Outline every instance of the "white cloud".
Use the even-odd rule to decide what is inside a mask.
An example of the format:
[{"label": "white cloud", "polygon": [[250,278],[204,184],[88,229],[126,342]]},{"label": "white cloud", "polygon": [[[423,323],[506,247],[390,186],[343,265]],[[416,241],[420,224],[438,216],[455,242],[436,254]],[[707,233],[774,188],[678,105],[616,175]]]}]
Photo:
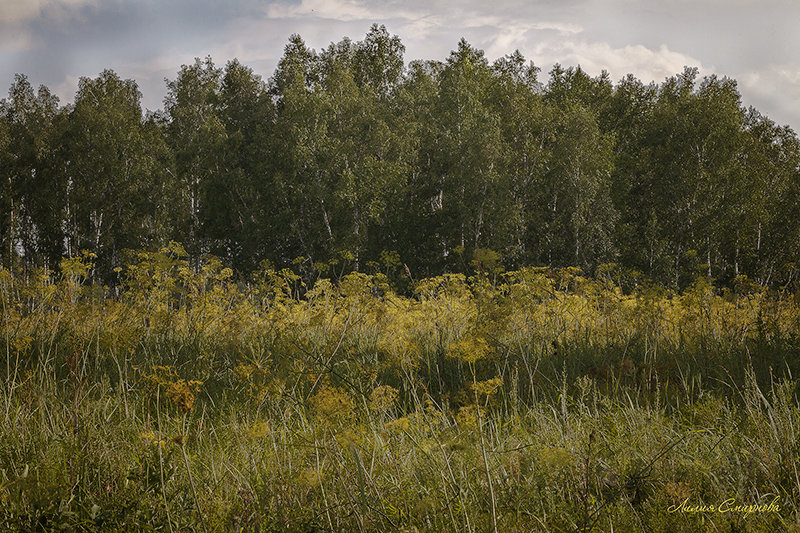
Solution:
[{"label": "white cloud", "polygon": [[[314,17],[345,22],[360,20],[369,20],[386,18],[388,14],[385,10],[381,10],[368,7],[367,3],[356,0],[303,0],[297,5],[291,5],[283,3],[276,3],[267,7],[267,14],[270,18],[285,19],[292,19],[308,17]],[[407,16],[401,13],[398,17],[403,18]]]},{"label": "white cloud", "polygon": [[167,53],[155,57],[144,60],[136,60],[121,62],[112,67],[125,71],[125,75],[129,76],[138,81],[152,78],[154,75],[159,78],[161,74],[166,73],[175,74],[179,69],[182,64],[193,64],[196,56],[190,54],[180,53]]},{"label": "white cloud", "polygon": [[420,16],[410,20],[404,24],[402,33],[405,38],[404,41],[409,40],[420,40],[429,36],[443,25],[444,21],[440,16],[430,15]]},{"label": "white cloud", "polygon": [[565,34],[574,34],[581,33],[584,29],[579,25],[570,23],[550,22],[540,22],[531,24],[528,27],[535,30],[550,30]]},{"label": "white cloud", "polygon": [[73,102],[75,94],[77,90],[80,77],[71,75],[66,75],[60,83],[52,87],[52,91],[60,100],[63,103]]},{"label": "white cloud", "polygon": [[618,79],[631,72],[644,82],[654,81],[659,82],[683,70],[684,66],[697,66],[702,73],[708,70],[699,59],[671,50],[665,45],[652,49],[640,44],[614,47],[605,42],[561,41],[540,44],[534,47],[535,59],[543,59],[547,62],[558,62],[565,65],[580,65],[583,70],[591,74],[597,74],[606,69],[614,78]]},{"label": "white cloud", "polygon": [[533,30],[542,31],[554,31],[561,34],[574,34],[581,33],[584,29],[579,25],[567,22],[549,21],[528,22],[522,21],[516,17],[493,15],[489,15],[485,12],[468,12],[470,13],[456,14],[449,18],[449,25],[451,26],[471,28],[476,27],[492,27],[499,31],[504,32],[513,29],[522,29],[525,31]]},{"label": "white cloud", "polygon": [[0,0],[0,50],[11,52],[21,52],[41,46],[42,40],[41,36],[35,35],[29,28],[28,23],[44,15],[56,21],[63,21],[74,15],[76,9],[87,6],[96,5],[97,0]]},{"label": "white cloud", "polygon": [[88,5],[96,5],[97,0],[3,0],[0,3],[0,24],[14,24],[28,21],[36,18],[45,13],[60,17],[73,10]]},{"label": "white cloud", "polygon": [[752,105],[781,124],[789,121],[796,129],[800,121],[800,67],[796,65],[779,64],[779,65],[772,64],[755,71],[750,71],[737,76],[739,87],[746,105]]},{"label": "white cloud", "polygon": [[487,47],[486,52],[488,57],[500,57],[510,53],[515,49],[524,48],[526,41],[526,37],[529,27],[522,25],[510,25],[502,28],[491,44]]},{"label": "white cloud", "polygon": [[4,27],[0,23],[0,49],[6,52],[20,52],[32,48],[35,42],[33,37],[29,32],[22,28],[18,27]]}]

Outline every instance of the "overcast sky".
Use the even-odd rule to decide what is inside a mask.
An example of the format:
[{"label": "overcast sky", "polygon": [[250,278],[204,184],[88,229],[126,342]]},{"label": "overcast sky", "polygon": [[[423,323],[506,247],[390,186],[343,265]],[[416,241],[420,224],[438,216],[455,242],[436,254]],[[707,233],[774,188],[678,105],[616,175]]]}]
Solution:
[{"label": "overcast sky", "polygon": [[493,59],[518,49],[546,73],[556,61],[565,66],[579,65],[593,76],[607,69],[615,82],[629,72],[646,82],[659,82],[689,66],[698,66],[702,75],[714,73],[737,79],[745,106],[750,104],[780,123],[800,130],[800,2],[793,0],[461,0],[453,3],[430,0],[221,0],[0,0],[0,94],[5,95],[15,73],[25,73],[34,85],[46,84],[65,102],[71,102],[80,76],[95,76],[105,68],[113,68],[121,77],[136,79],[143,94],[143,106],[152,110],[161,108],[165,90],[164,78],[174,78],[180,66],[209,54],[219,66],[236,57],[268,80],[291,33],[299,33],[310,47],[320,49],[344,37],[361,40],[373,22],[382,23],[406,45],[406,59],[445,59],[462,36]]}]

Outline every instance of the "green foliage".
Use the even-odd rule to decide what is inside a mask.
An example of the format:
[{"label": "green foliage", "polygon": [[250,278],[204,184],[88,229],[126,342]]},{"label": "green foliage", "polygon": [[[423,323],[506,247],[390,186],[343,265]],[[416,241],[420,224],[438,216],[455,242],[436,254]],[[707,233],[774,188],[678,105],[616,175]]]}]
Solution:
[{"label": "green foliage", "polygon": [[[62,107],[45,86],[36,91],[19,75],[0,107],[0,325],[5,363],[0,365],[0,529],[108,531],[418,531],[791,530],[798,522],[798,394],[800,218],[800,143],[794,132],[743,106],[735,82],[688,69],[659,85],[589,76],[579,68],[554,67],[546,83],[518,51],[492,62],[463,39],[445,60],[403,63],[404,46],[382,26],[374,24],[362,41],[343,40],[317,52],[293,35],[268,82],[235,59],[218,68],[209,57],[184,66],[168,84],[164,110],[143,117],[137,84],[108,70],[80,82],[74,105]],[[684,503],[718,505],[730,499],[739,505],[778,504],[769,512],[671,512]]]},{"label": "green foliage", "polygon": [[90,249],[96,254],[101,274],[106,275],[120,262],[122,249],[142,246],[164,238],[162,223],[166,206],[158,203],[158,191],[164,183],[160,167],[159,155],[163,141],[159,133],[143,120],[138,87],[132,80],[121,80],[113,71],[107,70],[94,79],[81,78],[64,140],[65,160],[69,161],[67,174],[66,235],[67,254],[71,255],[82,249]]},{"label": "green foliage", "polygon": [[210,57],[182,67],[168,84],[163,110],[143,116],[137,84],[109,70],[80,82],[74,105],[62,106],[45,86],[36,92],[24,76],[16,77],[0,110],[0,258],[8,271],[56,267],[61,258],[87,248],[97,255],[94,276],[115,285],[115,269],[124,267],[124,249],[158,250],[174,240],[184,243],[193,267],[209,252],[230,264],[240,282],[263,261],[294,270],[308,284],[323,274],[338,278],[350,271],[375,272],[386,250],[396,250],[403,262],[382,270],[396,286],[410,291],[413,279],[447,273],[474,274],[472,259],[479,250],[496,250],[505,268],[576,266],[588,273],[613,261],[632,278],[621,284],[634,288],[650,279],[676,291],[689,287],[700,273],[732,289],[739,275],[775,287],[797,282],[791,266],[800,262],[797,218],[800,214],[800,143],[793,129],[778,125],[742,103],[735,80],[710,75],[701,80],[691,67],[659,84],[646,85],[630,75],[614,84],[605,72],[595,78],[578,68],[553,67],[547,80],[539,80],[540,69],[516,51],[490,64],[483,52],[462,39],[444,61],[417,61],[404,65],[404,45],[383,26],[373,25],[361,41],[342,40],[316,52],[298,34],[290,37],[273,75],[266,81],[235,59],[218,68]]},{"label": "green foliage", "polygon": [[[703,275],[678,294],[657,286],[625,285],[632,274],[613,264],[601,265],[598,278],[586,277],[579,268],[502,270],[498,252],[475,249],[476,276],[453,274],[415,280],[413,296],[397,295],[384,273],[349,273],[305,287],[297,274],[264,264],[244,283],[235,283],[232,270],[211,255],[192,266],[185,248],[174,242],[156,252],[128,252],[119,292],[90,283],[96,257],[90,252],[62,261],[60,273],[17,278],[0,268],[0,323],[5,354],[0,416],[0,523],[4,529],[157,530],[263,530],[354,529],[481,530],[576,529],[588,531],[645,527],[667,531],[693,531],[704,526],[768,532],[795,522],[800,489],[793,468],[799,458],[794,429],[800,424],[796,379],[800,306],[791,293],[773,291],[740,276],[734,290],[719,290]],[[687,500],[692,504],[777,504],[780,509],[749,514],[670,512]],[[397,254],[385,253],[383,266],[397,267]]]},{"label": "green foliage", "polygon": [[58,98],[42,85],[36,93],[25,76],[17,75],[9,91],[9,97],[0,103],[0,195],[0,218],[3,228],[1,233],[3,265],[14,265],[18,247],[25,250],[28,264],[56,266],[62,253],[63,234],[60,199],[66,194],[66,179],[59,171],[59,161],[63,160],[63,154],[59,153],[59,141],[64,132],[66,114],[58,105]]}]

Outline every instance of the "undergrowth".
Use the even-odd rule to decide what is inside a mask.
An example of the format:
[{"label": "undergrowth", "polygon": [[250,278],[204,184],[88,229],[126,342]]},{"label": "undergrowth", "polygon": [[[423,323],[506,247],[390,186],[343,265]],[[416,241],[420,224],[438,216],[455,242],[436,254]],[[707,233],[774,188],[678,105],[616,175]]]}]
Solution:
[{"label": "undergrowth", "polygon": [[[59,273],[35,272],[23,277],[0,269],[4,361],[0,409],[0,527],[10,531],[558,531],[800,531],[797,373],[800,302],[796,296],[742,283],[733,291],[720,291],[702,279],[680,295],[651,287],[625,292],[608,278],[588,279],[577,270],[527,269],[491,277],[448,275],[413,282],[413,294],[399,296],[384,275],[352,274],[306,287],[289,271],[262,270],[244,282],[212,257],[192,267],[178,244],[156,253],[138,252],[114,289],[91,284],[92,255],[64,260]],[[714,510],[691,512],[698,505],[714,506]]]}]

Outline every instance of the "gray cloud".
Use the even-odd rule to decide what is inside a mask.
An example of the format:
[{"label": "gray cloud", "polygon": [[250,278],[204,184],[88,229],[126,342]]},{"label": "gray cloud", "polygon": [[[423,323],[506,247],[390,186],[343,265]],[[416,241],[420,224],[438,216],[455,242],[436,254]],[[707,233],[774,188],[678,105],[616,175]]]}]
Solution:
[{"label": "gray cloud", "polygon": [[737,78],[745,105],[754,105],[777,121],[800,128],[800,60],[795,52],[800,46],[800,35],[793,27],[800,18],[800,6],[789,0],[663,0],[658,2],[627,0],[515,0],[490,3],[480,0],[445,2],[386,0],[231,0],[224,2],[209,0],[3,0],[0,4],[0,78],[10,84],[15,72],[27,73],[33,82],[48,84],[67,102],[72,99],[79,76],[94,76],[104,68],[113,68],[122,76],[138,80],[146,108],[159,108],[165,92],[164,77],[173,78],[180,65],[210,54],[219,64],[236,56],[266,78],[271,75],[290,33],[300,33],[311,47],[319,49],[346,36],[359,40],[373,22],[384,23],[405,42],[407,59],[445,59],[462,36],[493,59],[518,49],[546,71],[557,61],[566,66],[579,64],[592,75],[607,69],[615,80],[630,72],[649,83],[681,71],[684,65],[700,67],[702,74],[715,73]]}]

